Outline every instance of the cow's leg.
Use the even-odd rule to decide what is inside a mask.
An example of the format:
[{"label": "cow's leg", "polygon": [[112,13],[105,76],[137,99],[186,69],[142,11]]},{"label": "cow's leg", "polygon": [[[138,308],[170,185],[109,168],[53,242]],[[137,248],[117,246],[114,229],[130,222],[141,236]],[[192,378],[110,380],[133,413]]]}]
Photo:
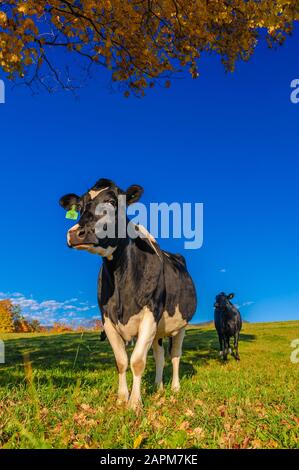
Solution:
[{"label": "cow's leg", "polygon": [[141,405],[141,378],[145,368],[147,355],[150,348],[151,347],[156,334],[157,326],[153,313],[148,309],[146,309],[138,329],[138,338],[132,354],[130,363],[133,376],[133,385],[131,395],[129,401],[129,407],[137,412]]},{"label": "cow's leg", "polygon": [[236,334],[235,332],[234,341],[235,355],[235,359],[238,360],[240,360],[239,352],[238,348],[239,336],[239,332],[237,332]]},{"label": "cow's leg", "polygon": [[230,337],[228,337],[228,350],[230,354],[232,354],[232,350],[230,346]]},{"label": "cow's leg", "polygon": [[224,341],[223,357],[224,361],[228,360],[227,359],[228,353],[228,339],[224,334],[223,343]]},{"label": "cow's leg", "polygon": [[109,319],[105,319],[104,328],[114,353],[119,376],[118,401],[119,403],[128,401],[129,395],[126,378],[126,373],[128,366],[128,358],[126,350],[124,341],[115,328],[113,324]]},{"label": "cow's leg", "polygon": [[173,391],[179,391],[180,389],[179,370],[180,358],[182,354],[182,346],[185,333],[185,329],[184,328],[179,331],[177,335],[172,338],[171,357],[173,369],[172,388]]},{"label": "cow's leg", "polygon": [[155,339],[153,343],[153,350],[155,361],[156,367],[156,371],[155,384],[158,390],[162,390],[163,388],[163,371],[165,363],[164,355],[165,355],[164,347],[163,345],[162,338],[158,339]]},{"label": "cow's leg", "polygon": [[219,332],[218,336],[219,340],[220,350],[219,355],[222,356],[223,356],[223,337]]}]

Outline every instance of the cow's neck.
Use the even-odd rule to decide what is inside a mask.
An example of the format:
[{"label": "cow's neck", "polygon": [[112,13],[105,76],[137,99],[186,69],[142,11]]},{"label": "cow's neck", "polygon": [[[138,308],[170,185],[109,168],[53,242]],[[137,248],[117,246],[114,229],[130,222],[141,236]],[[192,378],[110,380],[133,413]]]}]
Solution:
[{"label": "cow's neck", "polygon": [[140,262],[144,262],[144,256],[148,253],[158,257],[161,263],[162,261],[162,255],[160,250],[154,239],[146,239],[138,237],[136,238],[130,238],[128,235],[127,238],[119,239],[117,247],[111,258],[103,258],[103,266],[106,272],[111,278],[118,272],[122,272],[125,270],[135,271],[139,266]]},{"label": "cow's neck", "polygon": [[131,250],[132,240],[128,237],[123,239],[119,239],[118,244],[115,251],[110,259],[106,258],[103,258],[103,264],[105,268],[105,270],[111,274],[122,264],[120,263],[126,262],[127,257],[128,259],[130,248]]},{"label": "cow's neck", "polygon": [[227,310],[226,310],[225,314],[226,318],[230,320],[230,318],[231,320],[234,316],[235,315],[233,310],[231,309]]}]

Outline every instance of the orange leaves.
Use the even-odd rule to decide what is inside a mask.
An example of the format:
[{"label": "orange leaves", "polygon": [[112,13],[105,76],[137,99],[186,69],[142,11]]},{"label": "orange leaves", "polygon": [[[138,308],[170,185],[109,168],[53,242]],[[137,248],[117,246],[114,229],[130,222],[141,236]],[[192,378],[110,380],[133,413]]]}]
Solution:
[{"label": "orange leaves", "polygon": [[0,303],[0,332],[13,332],[14,330],[13,317],[13,306],[10,300],[1,300]]},{"label": "orange leaves", "polygon": [[178,430],[185,431],[187,431],[189,429],[190,425],[191,424],[187,421],[183,421],[183,423],[182,421],[178,427]]},{"label": "orange leaves", "polygon": [[185,415],[189,417],[193,417],[195,416],[195,412],[192,410],[188,408],[189,409],[185,410]]},{"label": "orange leaves", "polygon": [[7,16],[5,12],[1,11],[0,12],[0,26],[5,26],[7,22]]},{"label": "orange leaves", "polygon": [[217,409],[219,413],[220,416],[224,417],[226,415],[227,411],[227,406],[225,405],[220,405]]},{"label": "orange leaves", "polygon": [[97,410],[86,404],[81,404],[78,408],[78,410],[74,415],[73,419],[75,424],[80,427],[84,427],[85,429],[90,428],[96,426],[99,422],[95,417]]},{"label": "orange leaves", "polygon": [[[186,0],[179,2],[168,0],[149,2],[125,2],[121,0],[108,0],[100,2],[85,0],[81,2],[56,0],[10,0],[1,3],[12,8],[1,11],[0,5],[0,66],[13,78],[22,74],[29,76],[40,68],[40,63],[33,59],[35,50],[36,57],[47,57],[49,49],[64,48],[97,66],[105,64],[108,69],[112,70],[114,80],[121,83],[122,88],[135,94],[142,95],[146,87],[151,86],[157,78],[165,79],[165,72],[172,73],[177,71],[177,65],[188,68],[191,75],[194,79],[199,76],[198,63],[201,52],[205,51],[218,53],[227,69],[233,71],[235,63],[238,59],[247,60],[254,52],[260,28],[267,28],[269,43],[282,43],[286,35],[290,33],[294,22],[299,19],[297,0],[250,2],[239,0],[232,2],[206,2],[206,0]],[[49,70],[55,76],[55,62]],[[24,53],[30,48],[31,52],[29,56]],[[166,88],[171,83],[167,79]]]},{"label": "orange leaves", "polygon": [[72,327],[61,322],[55,322],[52,327],[51,330],[52,333],[57,333],[72,332],[73,330],[73,328]]},{"label": "orange leaves", "polygon": [[203,439],[205,437],[205,433],[203,429],[204,428],[198,427],[196,427],[193,431],[194,436],[198,439]]}]

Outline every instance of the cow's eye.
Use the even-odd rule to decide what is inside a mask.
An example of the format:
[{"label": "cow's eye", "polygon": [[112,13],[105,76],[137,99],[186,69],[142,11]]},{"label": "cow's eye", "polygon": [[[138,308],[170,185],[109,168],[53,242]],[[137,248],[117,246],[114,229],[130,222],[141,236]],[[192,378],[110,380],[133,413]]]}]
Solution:
[{"label": "cow's eye", "polygon": [[116,207],[116,201],[112,199],[111,200],[107,200],[106,199],[105,204],[110,204],[114,207]]}]

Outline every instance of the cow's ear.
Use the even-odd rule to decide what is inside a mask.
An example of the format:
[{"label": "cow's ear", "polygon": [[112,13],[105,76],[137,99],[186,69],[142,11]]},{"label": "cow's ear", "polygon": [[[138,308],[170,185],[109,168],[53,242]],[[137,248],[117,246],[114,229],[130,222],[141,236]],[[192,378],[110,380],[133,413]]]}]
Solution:
[{"label": "cow's ear", "polygon": [[129,205],[138,201],[142,195],[144,190],[143,189],[141,186],[137,185],[132,185],[127,189],[126,193],[127,201],[127,205]]},{"label": "cow's ear", "polygon": [[227,297],[230,301],[233,297],[234,299],[235,294],[233,293],[230,293]]},{"label": "cow's ear", "polygon": [[59,203],[65,210],[70,210],[75,204],[76,206],[78,205],[80,201],[80,197],[75,194],[67,194],[60,198]]}]

